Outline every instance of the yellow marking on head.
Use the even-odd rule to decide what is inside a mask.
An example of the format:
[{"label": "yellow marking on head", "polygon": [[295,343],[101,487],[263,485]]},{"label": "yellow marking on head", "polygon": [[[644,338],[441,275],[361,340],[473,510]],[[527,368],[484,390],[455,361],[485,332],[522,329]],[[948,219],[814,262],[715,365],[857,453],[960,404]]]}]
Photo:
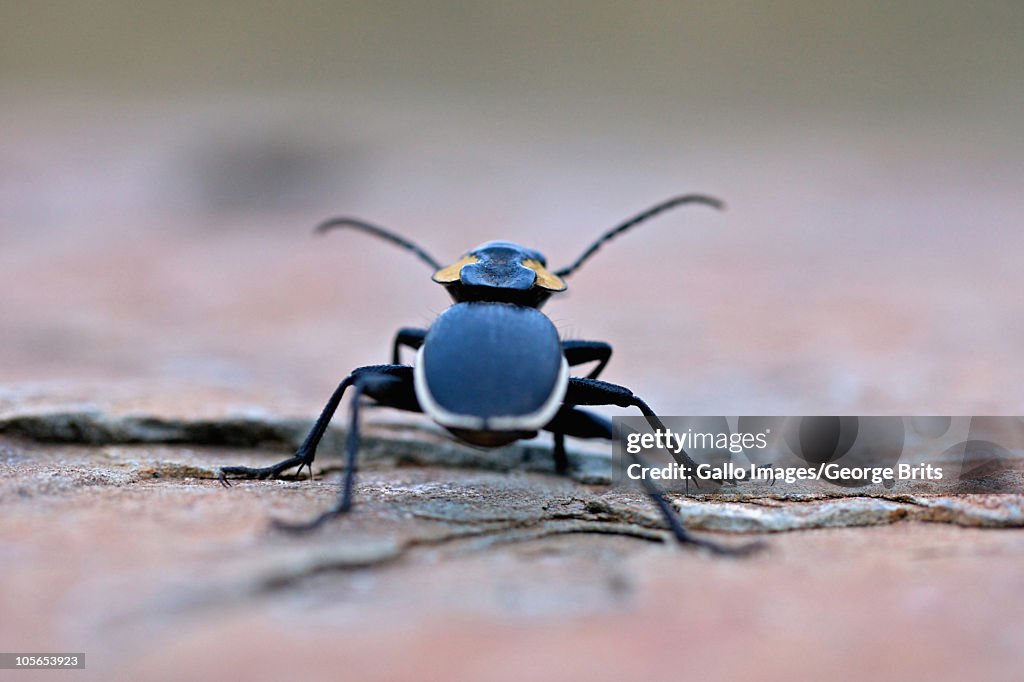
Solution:
[{"label": "yellow marking on head", "polygon": [[546,269],[540,262],[532,259],[526,259],[521,263],[525,266],[535,271],[537,275],[535,285],[551,291],[563,291],[567,289],[566,283],[560,278]]},{"label": "yellow marking on head", "polygon": [[435,272],[432,278],[434,282],[447,284],[460,280],[460,273],[463,266],[479,262],[479,258],[471,255],[466,255],[455,263],[439,270]]}]

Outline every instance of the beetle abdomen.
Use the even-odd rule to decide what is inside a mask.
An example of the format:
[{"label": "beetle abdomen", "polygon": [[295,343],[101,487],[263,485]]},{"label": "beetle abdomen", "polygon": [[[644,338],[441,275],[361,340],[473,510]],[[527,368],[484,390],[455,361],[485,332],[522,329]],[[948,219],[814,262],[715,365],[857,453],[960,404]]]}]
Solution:
[{"label": "beetle abdomen", "polygon": [[417,397],[425,412],[443,426],[476,431],[534,431],[547,424],[561,405],[568,383],[568,370],[555,327],[544,314],[535,309],[512,304],[475,302],[456,304],[444,312],[433,324],[418,355],[414,378]]}]

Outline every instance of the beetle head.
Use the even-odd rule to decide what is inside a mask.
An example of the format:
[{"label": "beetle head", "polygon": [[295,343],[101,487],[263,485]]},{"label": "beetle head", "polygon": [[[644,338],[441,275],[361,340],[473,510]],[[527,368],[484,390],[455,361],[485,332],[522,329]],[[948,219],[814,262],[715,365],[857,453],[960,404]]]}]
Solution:
[{"label": "beetle head", "polygon": [[542,305],[550,295],[566,289],[565,281],[546,269],[546,258],[539,252],[511,242],[491,241],[478,246],[453,264],[435,271],[433,280],[446,286],[450,294],[456,302],[477,301],[507,302],[536,307]]}]

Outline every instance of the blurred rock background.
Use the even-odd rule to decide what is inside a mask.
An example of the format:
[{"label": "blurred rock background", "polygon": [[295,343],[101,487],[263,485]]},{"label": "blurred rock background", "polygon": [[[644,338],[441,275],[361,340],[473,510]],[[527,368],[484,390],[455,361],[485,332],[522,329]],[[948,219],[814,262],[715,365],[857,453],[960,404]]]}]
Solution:
[{"label": "blurred rock background", "polygon": [[696,207],[663,217],[608,247],[573,278],[571,292],[546,308],[566,337],[607,339],[617,347],[607,377],[636,388],[664,413],[1020,413],[1022,370],[1013,353],[1024,341],[1018,298],[1024,175],[1024,10],[1019,3],[629,3],[293,2],[145,3],[99,0],[89,2],[3,3],[0,20],[0,382],[56,385],[139,382],[140,392],[220,389],[311,415],[348,368],[384,360],[394,328],[426,323],[449,302],[424,268],[407,255],[355,233],[313,238],[310,226],[332,214],[353,214],[401,230],[444,261],[489,238],[511,238],[542,249],[555,266],[570,261],[603,229],[673,193],[702,190],[728,200],[724,215]]}]

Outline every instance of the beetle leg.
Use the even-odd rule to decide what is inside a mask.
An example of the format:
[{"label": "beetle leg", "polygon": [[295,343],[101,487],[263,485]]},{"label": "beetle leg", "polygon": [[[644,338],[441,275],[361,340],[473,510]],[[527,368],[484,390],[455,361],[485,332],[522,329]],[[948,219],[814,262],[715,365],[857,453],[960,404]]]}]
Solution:
[{"label": "beetle leg", "polygon": [[569,462],[565,449],[565,436],[588,439],[599,438],[612,439],[612,423],[605,417],[567,405],[562,407],[556,415],[544,429],[553,433],[554,441],[554,454],[556,472],[560,474],[567,474]]},{"label": "beetle leg", "polygon": [[567,474],[569,466],[568,458],[565,448],[565,433],[561,431],[553,431],[553,454],[555,469],[556,473],[563,475]]},{"label": "beetle leg", "polygon": [[[650,407],[641,399],[625,387],[593,379],[571,378],[565,400],[566,404],[549,426],[553,426],[565,434],[575,435],[569,427],[575,427],[579,433],[586,434],[603,432],[594,437],[611,437],[611,432],[605,419],[582,410],[571,409],[571,405],[614,405],[622,407],[638,407],[652,425],[664,429],[664,425]],[[664,493],[653,481],[645,477],[640,479],[645,491],[658,507],[678,542],[703,547],[717,554],[728,555],[745,555],[761,549],[762,545],[756,542],[733,548],[706,540],[692,537],[684,528],[677,514],[665,498]],[[634,463],[644,465],[638,456],[627,451],[625,455]],[[687,455],[681,454],[684,459],[693,464]]]},{"label": "beetle leg", "polygon": [[[274,465],[259,468],[240,466],[222,467],[219,473],[219,479],[222,484],[228,487],[230,478],[263,480],[280,476],[284,471],[296,466],[311,468],[317,448],[345,392],[353,383],[370,374],[399,376],[408,382],[411,392],[412,380],[412,371],[410,367],[399,365],[379,365],[359,368],[350,373],[337,387],[309,433],[294,455]],[[412,400],[394,400],[394,404],[388,403],[389,406],[418,411],[418,405],[413,394]]]},{"label": "beetle leg", "polygon": [[360,441],[358,430],[359,424],[359,403],[363,388],[362,383],[358,382],[354,387],[353,395],[350,405],[350,422],[346,442],[346,465],[342,488],[341,497],[335,507],[319,515],[310,521],[301,523],[286,522],[278,519],[272,521],[273,526],[281,530],[292,532],[306,532],[314,530],[331,518],[349,511],[351,507],[352,490],[354,485],[354,478],[357,468],[357,458]]},{"label": "beetle leg", "polygon": [[601,341],[563,340],[562,345],[562,350],[570,367],[595,361],[596,365],[589,374],[588,378],[594,379],[598,377],[608,363],[612,354],[612,348],[610,344]]},{"label": "beetle leg", "polygon": [[404,346],[417,351],[422,345],[426,337],[428,330],[417,328],[400,328],[396,334],[393,344],[392,353],[392,364],[399,364],[400,360],[400,348]]},{"label": "beetle leg", "polygon": [[[677,513],[666,499],[664,493],[655,482],[643,476],[640,481],[648,495],[656,504],[670,527],[677,540],[683,544],[692,544],[707,549],[716,554],[722,555],[741,556],[754,553],[764,548],[763,543],[757,541],[734,547],[724,545],[708,540],[693,537],[684,528]],[[645,466],[638,456],[627,451],[625,453],[633,463]]]},{"label": "beetle leg", "polygon": [[[622,386],[599,380],[588,378],[571,378],[564,401],[568,405],[613,405],[626,408],[631,407],[639,408],[651,426],[656,429],[667,430],[665,426],[650,407],[630,390]],[[676,457],[678,463],[696,469],[696,463],[682,450]]]},{"label": "beetle leg", "polygon": [[594,439],[598,438],[609,439],[613,438],[612,423],[608,418],[586,410],[580,409],[572,405],[564,405],[544,429],[561,434],[583,439]]},{"label": "beetle leg", "polygon": [[412,368],[407,366],[386,366],[384,372],[366,372],[353,379],[353,394],[350,404],[349,424],[345,446],[346,454],[346,465],[340,498],[335,506],[308,522],[296,523],[273,520],[274,527],[291,532],[304,532],[314,530],[330,519],[351,510],[355,477],[357,471],[358,454],[360,446],[359,413],[361,406],[360,398],[364,394],[372,398],[380,405],[411,411],[420,411],[414,390]]}]

